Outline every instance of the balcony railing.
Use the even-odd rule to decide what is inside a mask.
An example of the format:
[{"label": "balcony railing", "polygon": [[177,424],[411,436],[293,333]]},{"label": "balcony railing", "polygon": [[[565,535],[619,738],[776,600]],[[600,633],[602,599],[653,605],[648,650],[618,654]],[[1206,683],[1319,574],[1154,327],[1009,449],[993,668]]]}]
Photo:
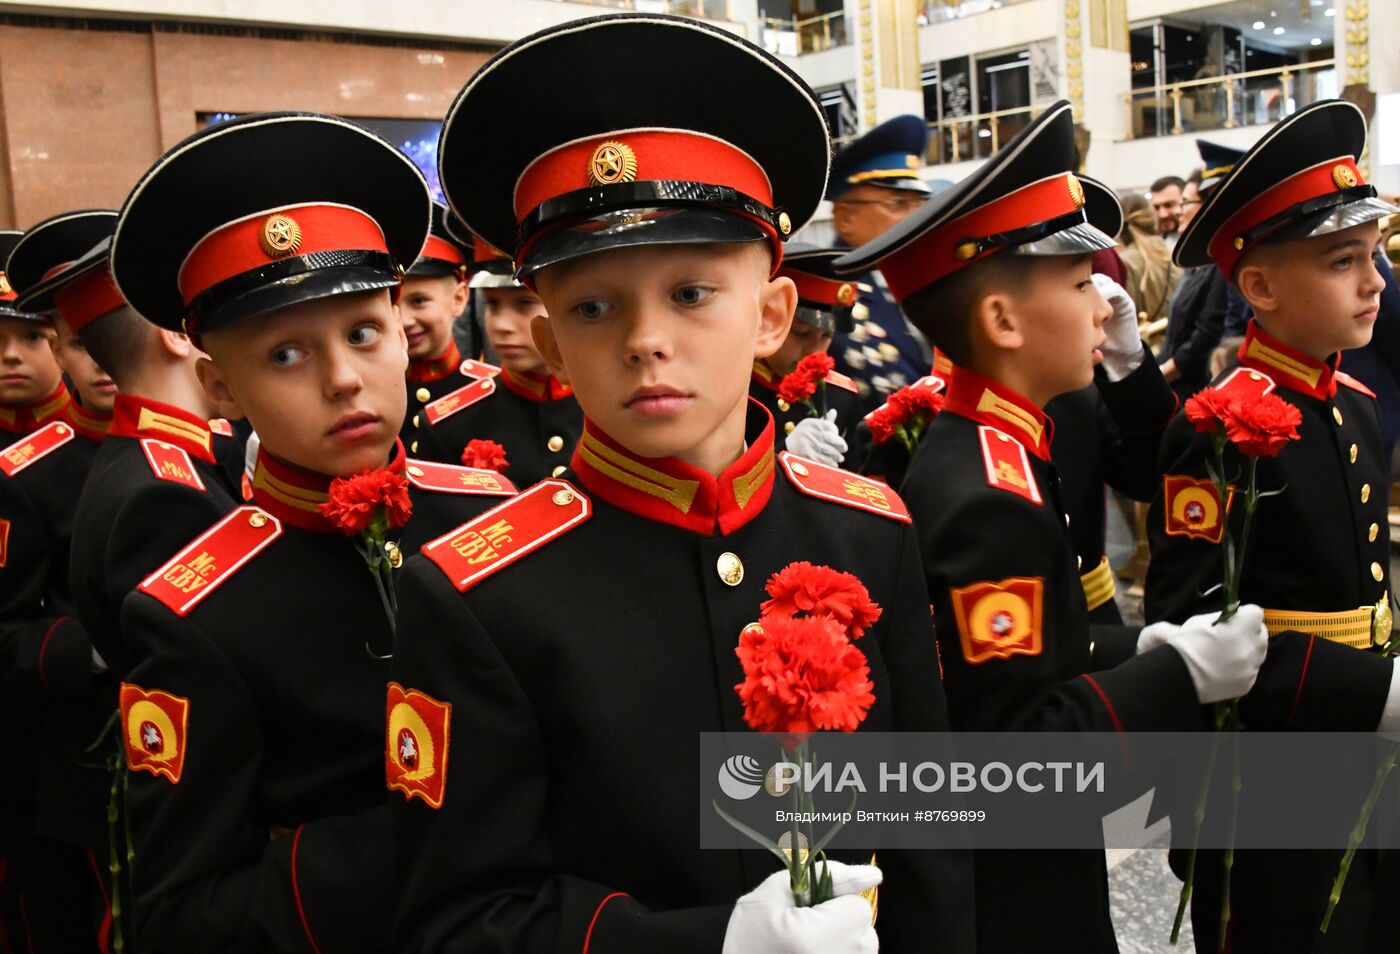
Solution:
[{"label": "balcony railing", "polygon": [[802,19],[795,17],[788,19],[762,18],[762,45],[772,54],[783,56],[793,56],[824,51],[848,43],[844,11],[838,11]]},{"label": "balcony railing", "polygon": [[572,2],[623,10],[653,13],[664,13],[707,20],[728,21],[732,19],[729,8],[729,0],[566,0]]},{"label": "balcony railing", "polygon": [[964,116],[950,117],[928,123],[931,133],[926,160],[932,165],[987,158],[997,151],[1002,143],[1025,127],[1044,106],[1025,106]]},{"label": "balcony railing", "polygon": [[1272,123],[1317,100],[1336,95],[1335,59],[1326,59],[1284,67],[1244,72],[1137,89],[1124,97],[1129,128],[1134,139]]},{"label": "balcony railing", "polygon": [[953,20],[986,12],[1029,0],[927,0],[920,7],[918,19],[920,26]]}]

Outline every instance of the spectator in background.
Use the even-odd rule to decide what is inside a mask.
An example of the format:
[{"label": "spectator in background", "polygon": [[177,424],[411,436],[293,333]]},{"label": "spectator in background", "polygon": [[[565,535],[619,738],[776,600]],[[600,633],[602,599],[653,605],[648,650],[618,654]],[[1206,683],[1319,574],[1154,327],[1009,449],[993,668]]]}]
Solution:
[{"label": "spectator in background", "polygon": [[1171,251],[1155,229],[1156,218],[1144,195],[1135,192],[1119,196],[1124,212],[1124,227],[1119,236],[1118,254],[1126,269],[1125,287],[1139,308],[1139,325],[1149,325],[1167,317],[1169,301],[1180,271],[1171,261]]},{"label": "spectator in background", "polygon": [[1157,234],[1161,236],[1168,246],[1174,245],[1177,238],[1185,224],[1182,220],[1182,208],[1183,194],[1187,183],[1178,176],[1165,176],[1153,182],[1149,189],[1149,200],[1155,216]]},{"label": "spectator in background", "polygon": [[1342,358],[1342,369],[1368,386],[1377,396],[1385,463],[1389,468],[1397,439],[1400,435],[1400,284],[1390,263],[1382,250],[1374,256],[1375,265],[1386,285],[1381,294],[1379,312],[1371,340],[1365,347],[1345,352]]}]

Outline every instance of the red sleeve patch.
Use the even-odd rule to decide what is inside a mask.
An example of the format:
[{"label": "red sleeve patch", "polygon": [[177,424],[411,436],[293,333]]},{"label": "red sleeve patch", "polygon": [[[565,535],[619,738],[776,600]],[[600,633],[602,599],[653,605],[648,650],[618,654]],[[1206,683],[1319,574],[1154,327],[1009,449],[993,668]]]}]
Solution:
[{"label": "red sleeve patch", "polygon": [[426,545],[422,553],[437,565],[459,591],[463,593],[484,579],[579,525],[591,516],[591,501],[563,480],[545,480],[508,501]]},{"label": "red sleeve patch", "polygon": [[500,368],[480,360],[472,359],[466,359],[459,367],[459,372],[467,377],[478,378],[485,378],[494,377],[501,372]]},{"label": "red sleeve patch", "polygon": [[198,537],[143,581],[138,590],[157,599],[181,617],[186,616],[197,604],[283,533],[280,520],[254,506],[248,505],[237,508]]},{"label": "red sleeve patch", "polygon": [[180,782],[185,756],[190,700],[159,690],[147,690],[129,682],[120,685],[119,704],[128,769],[165,777],[173,784]]},{"label": "red sleeve patch", "polygon": [[985,425],[979,425],[979,434],[988,486],[1010,492],[1039,505],[1043,505],[1043,500],[1030,464],[1026,448],[1012,437],[996,428]]},{"label": "red sleeve patch", "polygon": [[11,477],[16,475],[34,463],[75,438],[75,431],[71,426],[62,422],[53,422],[17,441],[0,452],[0,471]]},{"label": "red sleeve patch", "polygon": [[1009,578],[996,582],[980,582],[950,591],[964,657],[969,664],[979,664],[991,659],[1007,659],[1014,655],[1039,655],[1043,649],[1043,580],[1039,578]]},{"label": "red sleeve patch", "polygon": [[496,386],[494,379],[488,377],[476,381],[448,394],[425,406],[424,410],[429,424],[435,424],[465,408],[482,400],[495,392]]},{"label": "red sleeve patch", "polygon": [[203,492],[206,488],[189,455],[183,448],[159,440],[147,438],[141,440],[141,445],[153,473],[160,480],[181,484]]},{"label": "red sleeve patch", "polygon": [[1334,375],[1336,381],[1373,399],[1377,396],[1370,388],[1360,381],[1350,375],[1343,372],[1337,371]]},{"label": "red sleeve patch", "polygon": [[783,451],[778,456],[790,483],[806,495],[873,513],[905,523],[912,521],[903,502],[896,492],[886,484],[861,475]]},{"label": "red sleeve patch", "polygon": [[386,705],[386,784],[388,789],[402,791],[408,801],[417,796],[434,809],[440,808],[443,802],[449,749],[451,704],[440,702],[417,690],[407,690],[392,681],[388,686]]},{"label": "red sleeve patch", "polygon": [[[1165,521],[1165,532],[1169,535],[1200,539],[1216,545],[1221,542],[1225,524],[1218,494],[1213,481],[1180,475],[1165,475],[1163,479],[1163,509]],[[1226,514],[1233,499],[1232,487],[1225,508]]]},{"label": "red sleeve patch", "polygon": [[509,496],[518,492],[513,484],[499,473],[491,470],[410,459],[407,465],[407,476],[411,484],[421,489],[446,493],[495,496]]}]

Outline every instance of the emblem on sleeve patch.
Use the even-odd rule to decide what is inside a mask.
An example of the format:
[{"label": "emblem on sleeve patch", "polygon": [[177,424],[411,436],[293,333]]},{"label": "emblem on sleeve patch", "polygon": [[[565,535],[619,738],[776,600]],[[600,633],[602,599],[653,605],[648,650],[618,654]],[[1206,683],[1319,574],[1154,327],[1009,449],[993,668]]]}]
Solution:
[{"label": "emblem on sleeve patch", "polygon": [[154,439],[147,438],[141,440],[141,445],[152,471],[158,479],[184,485],[203,492],[206,488],[198,474],[188,453],[178,446]]},{"label": "emblem on sleeve patch", "polygon": [[457,412],[491,395],[496,389],[494,378],[486,377],[460,388],[425,406],[424,412],[430,424],[435,424]]},{"label": "emblem on sleeve patch", "polygon": [[157,776],[164,776],[173,784],[180,782],[185,758],[189,700],[160,690],[147,690],[131,683],[121,683],[119,703],[128,768],[132,771],[145,771]]},{"label": "emblem on sleeve patch", "polygon": [[10,520],[0,519],[0,568],[3,568],[7,562],[8,541],[11,525]]},{"label": "emblem on sleeve patch", "polygon": [[255,506],[246,505],[236,509],[194,540],[141,583],[138,589],[158,600],[180,616],[185,616],[206,596],[283,533],[280,521]]},{"label": "emblem on sleeve patch", "polygon": [[783,451],[778,455],[784,471],[792,485],[806,495],[867,511],[905,523],[911,523],[911,518],[902,500],[894,490],[884,483],[829,465]]},{"label": "emblem on sleeve patch", "polygon": [[11,477],[15,476],[35,462],[72,440],[75,435],[73,427],[61,422],[53,422],[0,451],[0,471]]},{"label": "emblem on sleeve patch", "polygon": [[511,499],[424,546],[422,553],[438,566],[460,592],[465,592],[483,579],[514,562],[585,521],[591,516],[591,502],[568,483],[560,480],[544,480]]},{"label": "emblem on sleeve patch", "polygon": [[465,359],[459,367],[459,372],[465,376],[476,378],[485,378],[494,377],[500,373],[501,369],[494,365],[475,359]]},{"label": "emblem on sleeve patch", "polygon": [[1039,578],[1010,578],[997,582],[985,581],[950,590],[964,657],[969,664],[979,664],[991,659],[1007,659],[1015,655],[1039,655],[1043,648],[1042,634],[1043,580]]},{"label": "emblem on sleeve patch", "polygon": [[400,790],[409,801],[416,796],[435,809],[441,808],[444,796],[449,747],[451,704],[440,702],[417,690],[405,690],[400,684],[390,682],[388,686],[386,705],[386,783],[388,790]]},{"label": "emblem on sleeve patch", "polygon": [[406,471],[409,482],[420,489],[448,493],[496,496],[509,496],[516,493],[516,487],[499,473],[490,470],[411,459],[408,463]]},{"label": "emblem on sleeve patch", "polygon": [[1009,435],[992,426],[980,425],[979,432],[987,482],[990,487],[1008,491],[1039,505],[1044,503],[1029,462],[1028,454],[1024,446]]},{"label": "emblem on sleeve patch", "polygon": [[[1209,479],[1199,479],[1177,475],[1168,475],[1163,478],[1165,529],[1168,535],[1200,539],[1217,545],[1221,542],[1224,526],[1219,498],[1214,485]],[[1231,490],[1230,501],[1234,497]]]}]

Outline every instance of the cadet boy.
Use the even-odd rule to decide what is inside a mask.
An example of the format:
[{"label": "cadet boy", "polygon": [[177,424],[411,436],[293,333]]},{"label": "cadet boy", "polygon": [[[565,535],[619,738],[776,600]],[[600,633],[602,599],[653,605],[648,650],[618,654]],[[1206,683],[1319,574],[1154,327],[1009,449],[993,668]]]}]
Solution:
[{"label": "cadet boy", "polygon": [[[838,269],[858,271],[877,264],[908,316],[955,365],[945,404],[913,457],[903,486],[919,535],[955,730],[1145,731],[1192,728],[1201,720],[1198,704],[1233,697],[1249,689],[1265,656],[1266,638],[1257,608],[1245,607],[1231,622],[1212,628],[1208,616],[1155,632],[1150,650],[1134,627],[1091,627],[1050,448],[1053,426],[1042,409],[1053,397],[1089,386],[1098,362],[1111,381],[1126,382],[1147,358],[1139,339],[1130,351],[1103,329],[1112,311],[1091,282],[1090,253],[1113,245],[1100,205],[1086,206],[1084,188],[1071,171],[1074,152],[1071,106],[1063,101],[1047,110],[972,176],[940,195],[889,233],[837,262]],[[1115,951],[1103,853],[1099,851],[982,851],[975,864],[979,950]]]},{"label": "cadet boy", "polygon": [[461,372],[463,359],[453,335],[454,320],[467,306],[469,292],[466,282],[466,256],[446,225],[447,211],[441,203],[432,204],[432,223],[425,246],[406,274],[396,304],[408,341],[408,408],[400,436],[410,451],[421,427],[423,406],[473,380]]},{"label": "cadet boy", "polygon": [[12,435],[9,440],[29,434],[48,423],[62,418],[70,399],[59,368],[54,360],[50,344],[53,333],[44,316],[22,311],[16,307],[17,294],[10,279],[6,277],[5,263],[23,233],[9,230],[0,232],[0,434]]},{"label": "cadet boy", "polygon": [[855,381],[834,370],[825,377],[824,394],[813,395],[811,403],[824,413],[815,417],[803,403],[793,406],[778,396],[784,376],[792,373],[803,358],[815,353],[826,353],[836,333],[849,334],[853,327],[852,313],[858,291],[854,284],[833,272],[830,265],[843,251],[793,243],[786,247],[778,275],[793,280],[799,299],[789,335],[772,357],[755,360],[750,395],[768,408],[780,430],[779,443],[791,452],[835,466],[847,460],[855,470],[864,459],[864,440],[858,430],[861,420],[861,403]]},{"label": "cadet boy", "polygon": [[584,416],[569,386],[555,378],[532,338],[532,322],[546,313],[537,292],[513,279],[509,258],[477,238],[474,244],[474,269],[470,283],[477,300],[486,338],[500,368],[473,361],[468,371],[478,379],[437,400],[424,411],[425,423],[420,435],[420,452],[424,458],[452,463],[463,462],[463,450],[472,439],[495,441],[505,450],[505,473],[520,487],[563,473],[582,431]]},{"label": "cadet boy", "polygon": [[[946,728],[923,587],[902,503],[879,483],[774,450],[772,415],[746,397],[753,359],[770,356],[786,337],[797,297],[792,281],[775,277],[783,237],[808,219],[820,200],[827,162],[827,128],[814,96],[801,80],[760,49],[721,30],[683,19],[629,14],[575,22],[526,38],[493,57],[466,86],[446,118],[439,157],[448,201],[474,231],[495,246],[513,246],[522,281],[537,288],[549,316],[534,321],[536,343],[557,376],[575,389],[587,421],[567,479],[547,479],[502,507],[428,545],[405,565],[404,610],[388,703],[388,760],[401,891],[398,942],[403,951],[467,949],[629,951],[869,951],[877,944],[868,904],[850,896],[880,879],[868,866],[840,866],[838,898],[813,908],[795,909],[782,872],[759,852],[698,850],[695,748],[699,731],[744,730],[735,647],[741,630],[756,618],[768,576],[796,560],[829,565],[860,577],[885,614],[860,645],[869,656],[876,701],[862,727],[885,730]],[[970,949],[967,854],[883,851],[878,930],[886,951]],[[566,95],[603,60],[630,80],[626,96]],[[476,131],[518,114],[552,117],[520,128],[497,148],[481,150]],[[676,72],[675,63],[701,63],[707,70]]]},{"label": "cadet boy", "polygon": [[[1356,164],[1367,139],[1364,117],[1353,104],[1333,99],[1305,107],[1270,130],[1213,189],[1175,247],[1174,258],[1182,267],[1214,267],[1242,293],[1255,315],[1239,352],[1240,367],[1223,374],[1210,387],[1246,399],[1272,391],[1300,410],[1299,439],[1257,465],[1260,488],[1285,492],[1259,502],[1240,586],[1241,597],[1260,604],[1274,641],[1269,654],[1295,653],[1304,665],[1276,719],[1256,721],[1258,728],[1373,730],[1400,727],[1400,700],[1393,663],[1375,651],[1392,637],[1387,520],[1388,461],[1382,459],[1374,394],[1339,369],[1339,353],[1370,341],[1383,282],[1371,258],[1381,238],[1377,219],[1396,211],[1362,180]],[[1377,853],[1359,852],[1327,935],[1317,932],[1342,852],[1237,852],[1232,879],[1231,942],[1235,951],[1363,951],[1367,916],[1394,918],[1391,900],[1370,893]],[[1165,476],[1148,516],[1152,554],[1144,606],[1148,619],[1178,620],[1219,606],[1217,595],[1202,595],[1221,577],[1221,537],[1228,521],[1238,534],[1243,507],[1221,508],[1204,470],[1213,455],[1209,440],[1182,416],[1173,422],[1162,445]],[[1219,855],[1210,852],[1198,860],[1192,912],[1199,946],[1214,942],[1220,914]],[[1173,856],[1179,874],[1185,856]]]},{"label": "cadet boy", "polygon": [[389,594],[374,581],[361,548],[324,511],[335,477],[406,483],[392,506],[413,509],[402,535],[390,533],[389,558],[479,511],[514,490],[495,474],[407,460],[397,434],[405,406],[406,338],[390,302],[401,267],[423,248],[430,214],[426,183],[408,159],[369,131],[333,116],[284,113],[249,115],[198,133],[166,154],[138,183],[122,210],[112,246],[113,275],[135,307],[166,331],[183,328],[209,352],[197,365],[202,387],[224,415],[250,419],[260,439],[250,501],[177,546],[125,601],[121,623],[138,659],[121,691],[120,731],[128,758],[139,944],[149,951],[389,950],[393,894],[383,775],[383,696],[393,632]]}]

